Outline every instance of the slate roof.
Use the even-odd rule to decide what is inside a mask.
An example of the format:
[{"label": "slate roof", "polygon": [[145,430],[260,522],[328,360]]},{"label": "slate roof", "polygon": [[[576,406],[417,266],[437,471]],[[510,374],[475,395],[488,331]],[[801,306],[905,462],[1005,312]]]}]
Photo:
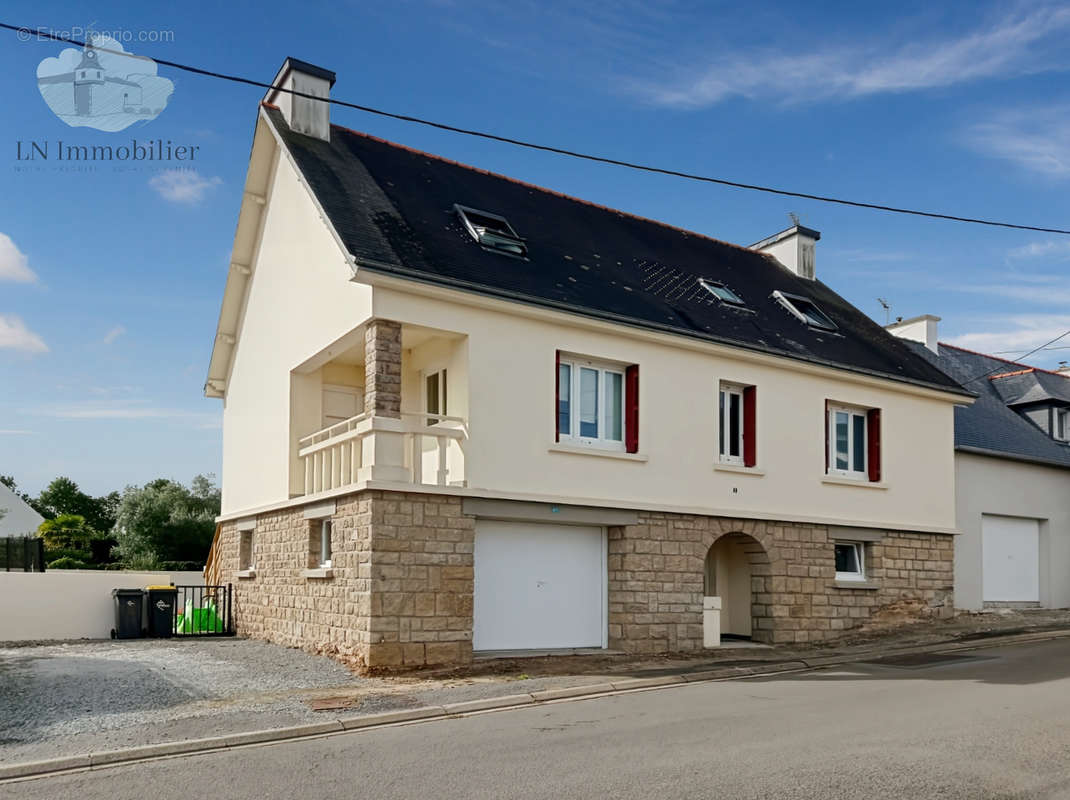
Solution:
[{"label": "slate roof", "polygon": [[[768,256],[748,249],[577,199],[333,125],[330,143],[291,131],[279,110],[265,103],[265,111],[358,267],[636,326],[713,341],[962,394],[958,385],[821,282],[799,278]],[[469,236],[453,207],[457,204],[504,216],[528,245],[527,260],[485,250]],[[770,297],[775,289],[810,298],[838,325],[836,334],[810,329]],[[721,304],[698,284],[700,277],[723,282],[746,301],[748,311]]]},{"label": "slate roof", "polygon": [[[1056,441],[1032,422],[1010,407],[999,389],[999,385],[1022,375],[1041,374],[1055,386],[1061,381],[1065,390],[1070,389],[1070,379],[1025,365],[941,343],[939,357],[919,343],[907,341],[908,345],[960,383],[968,382],[965,388],[979,394],[972,406],[955,408],[955,449],[978,452],[1070,468],[1070,446]],[[972,379],[991,371],[993,375],[977,380]],[[1020,373],[1006,378],[994,378],[1007,373]]]},{"label": "slate roof", "polygon": [[1023,406],[1035,403],[1055,402],[1070,403],[1070,380],[1060,375],[1034,368],[998,373],[991,378],[994,387],[1007,405],[1014,406]]}]

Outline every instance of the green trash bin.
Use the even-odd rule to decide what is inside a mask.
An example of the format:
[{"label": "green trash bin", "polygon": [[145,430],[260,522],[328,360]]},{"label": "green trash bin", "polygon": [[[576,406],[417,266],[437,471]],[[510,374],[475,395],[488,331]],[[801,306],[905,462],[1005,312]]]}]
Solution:
[{"label": "green trash bin", "polygon": [[148,636],[158,638],[170,638],[174,635],[177,597],[177,589],[172,585],[163,586],[157,585],[146,587],[148,615]]}]

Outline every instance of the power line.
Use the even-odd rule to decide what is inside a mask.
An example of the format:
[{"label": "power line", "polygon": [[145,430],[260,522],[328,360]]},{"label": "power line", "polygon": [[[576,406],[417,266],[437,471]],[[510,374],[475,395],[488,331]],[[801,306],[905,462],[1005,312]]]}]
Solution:
[{"label": "power line", "polygon": [[[1070,229],[1065,229],[1021,224],[926,211],[845,199],[740,182],[601,156],[533,142],[429,120],[411,115],[392,112],[334,98],[325,98],[240,76],[217,72],[173,61],[100,48],[94,48],[104,52],[135,58],[152,59],[155,63],[190,73],[246,85],[283,92],[379,116],[529,149],[628,169],[752,191],[899,214],[996,227],[1064,235],[1070,235]],[[0,28],[21,34],[84,47],[87,43],[41,29],[32,29],[0,22]]]},{"label": "power line", "polygon": [[[1070,335],[1070,329],[1060,335],[1023,355],[1018,360],[1026,358],[1040,351],[1048,348],[1049,346]],[[999,370],[1005,368],[1002,366],[998,366],[990,370],[976,376],[960,384],[963,388],[971,383],[991,375]]]},{"label": "power line", "polygon": [[[1070,350],[1070,346],[1064,346],[1051,347],[1047,347],[1041,348],[1045,351]],[[1005,351],[993,351],[992,355],[1001,355],[1017,353],[1017,350],[1009,350]]]}]

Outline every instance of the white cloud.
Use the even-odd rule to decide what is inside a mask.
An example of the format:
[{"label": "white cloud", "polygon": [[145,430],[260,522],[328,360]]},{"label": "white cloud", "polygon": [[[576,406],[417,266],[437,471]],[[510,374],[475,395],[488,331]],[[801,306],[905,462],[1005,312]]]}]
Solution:
[{"label": "white cloud", "polygon": [[631,89],[657,105],[690,108],[710,106],[734,96],[796,102],[855,98],[874,94],[906,92],[946,86],[988,78],[1028,74],[1067,67],[1068,55],[1064,50],[1065,32],[1070,29],[1070,7],[1045,5],[1022,12],[1017,11],[967,33],[945,38],[912,36],[899,43],[876,39],[862,45],[822,43],[809,51],[785,54],[782,50],[722,52],[700,64],[674,70],[675,76],[651,81],[634,81]]},{"label": "white cloud", "polygon": [[217,176],[209,178],[201,175],[196,170],[170,169],[153,176],[149,181],[149,186],[159,193],[163,198],[171,202],[188,205],[195,205],[201,202],[211,188],[222,184],[222,179]]},{"label": "white cloud", "polygon": [[49,351],[48,347],[39,335],[28,329],[21,318],[13,314],[0,314],[0,349],[8,349],[31,354],[44,353]]},{"label": "white cloud", "polygon": [[0,280],[8,280],[18,282],[29,283],[37,280],[37,275],[28,267],[28,259],[19,249],[10,237],[0,232]]},{"label": "white cloud", "polygon": [[1008,257],[1013,260],[1020,260],[1040,258],[1049,258],[1059,261],[1070,259],[1070,237],[1065,238],[1033,242],[1008,251]]},{"label": "white cloud", "polygon": [[[996,353],[1012,351],[1011,356],[1023,354],[1052,340],[1070,331],[1070,315],[1049,314],[1045,315],[1012,315],[987,318],[989,325],[987,329],[965,333],[944,340],[951,344],[986,353]],[[1058,345],[1070,344],[1070,334],[1055,344]],[[1043,357],[1039,352],[1031,360]]]},{"label": "white cloud", "polygon": [[1007,276],[1014,281],[971,284],[965,283],[955,287],[957,291],[973,294],[981,294],[1005,299],[1016,300],[1043,306],[1065,307],[1070,306],[1070,288],[1064,276],[1052,274],[1016,273]]},{"label": "white cloud", "polygon": [[0,429],[0,435],[32,435],[33,431],[29,430],[19,429]]},{"label": "white cloud", "polygon": [[1070,178],[1070,105],[1059,104],[1052,106],[1006,110],[993,114],[987,113],[988,119],[967,129],[964,136],[965,143],[973,149],[985,155],[1010,161],[1029,171],[1049,177]]},{"label": "white cloud", "polygon": [[126,329],[122,325],[117,325],[110,329],[105,335],[102,340],[105,345],[110,345],[121,336],[126,333]]},{"label": "white cloud", "polygon": [[124,405],[118,404],[105,405],[100,403],[89,402],[84,404],[38,407],[26,412],[56,419],[73,420],[105,420],[132,421],[153,420],[180,423],[198,430],[221,428],[221,415],[217,413],[197,412],[165,407]]}]

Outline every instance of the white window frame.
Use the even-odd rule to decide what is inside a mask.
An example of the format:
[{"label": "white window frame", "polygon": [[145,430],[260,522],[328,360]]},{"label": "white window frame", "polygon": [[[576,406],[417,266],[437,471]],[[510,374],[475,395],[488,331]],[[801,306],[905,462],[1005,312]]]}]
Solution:
[{"label": "white window frame", "polygon": [[[443,367],[421,371],[421,397],[422,411],[426,414],[439,414],[445,416],[448,412],[448,401],[447,386],[448,376],[447,367]],[[427,385],[428,379],[433,377],[437,380],[439,408],[435,409],[429,408],[427,393]],[[437,424],[438,420],[428,419],[424,420],[428,426]]]},{"label": "white window frame", "polygon": [[[239,571],[251,571],[256,569],[256,535],[255,528],[248,528],[239,530]],[[246,551],[245,543],[248,538],[248,563],[241,563]]]},{"label": "white window frame", "polygon": [[[812,299],[802,296],[775,290],[772,296],[793,315],[799,320],[812,329],[829,332],[834,332],[839,328],[836,324]],[[795,303],[807,303],[828,323],[812,321]]]},{"label": "white window frame", "polygon": [[[1070,409],[1060,408],[1054,409],[1053,430],[1053,436],[1056,440],[1065,442],[1070,441]],[[1060,425],[1063,429],[1060,435]]]},{"label": "white window frame", "polygon": [[[561,442],[574,445],[622,452],[626,451],[627,421],[625,414],[627,388],[626,383],[626,368],[617,364],[561,354],[558,370],[562,366],[568,366],[570,370],[569,422],[571,430],[559,430],[559,438]],[[580,393],[581,381],[579,377],[581,369],[592,369],[598,371],[598,435],[594,437],[587,437],[579,435],[580,425]],[[620,407],[617,411],[621,424],[621,437],[619,441],[606,438],[610,394],[607,390],[608,374],[619,375],[621,383]],[[554,410],[560,416],[560,405]]]},{"label": "white window frame", "polygon": [[[718,400],[719,427],[718,436],[719,462],[726,464],[744,465],[744,429],[745,419],[744,396],[744,386],[727,382],[722,382],[719,387]],[[738,409],[739,413],[738,430],[738,457],[730,454],[731,408],[730,398],[733,394],[739,397]]]},{"label": "white window frame", "polygon": [[318,521],[319,529],[319,560],[318,568],[323,569],[330,569],[332,565],[333,554],[332,553],[331,540],[333,525],[332,518],[326,517],[313,522],[314,525]]},{"label": "white window frame", "polygon": [[740,295],[722,282],[704,278],[700,278],[699,283],[709,294],[719,301],[732,306],[742,307],[746,305]]},{"label": "white window frame", "polygon": [[855,551],[858,568],[858,572],[844,572],[836,571],[835,578],[838,581],[845,581],[866,582],[865,543],[857,541],[846,541],[838,540],[834,542],[834,548],[838,546],[848,546],[853,547]]},{"label": "white window frame", "polygon": [[[828,440],[826,444],[828,455],[828,474],[863,480],[869,480],[869,430],[868,409],[850,406],[830,404],[828,408]],[[847,462],[849,468],[843,469],[836,467],[836,413],[848,413]],[[861,471],[855,470],[850,466],[854,463],[854,452],[853,419],[854,415],[861,417],[863,424],[863,461]]]}]

